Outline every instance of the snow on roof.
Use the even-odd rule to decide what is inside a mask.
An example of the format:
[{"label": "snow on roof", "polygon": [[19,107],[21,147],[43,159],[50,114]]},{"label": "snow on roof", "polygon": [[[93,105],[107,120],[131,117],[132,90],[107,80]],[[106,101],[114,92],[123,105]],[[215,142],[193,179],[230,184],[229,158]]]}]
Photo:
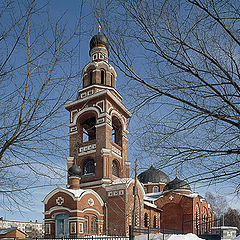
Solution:
[{"label": "snow on roof", "polygon": [[[159,192],[155,193],[151,193],[145,194],[144,199],[144,200],[149,201],[154,201],[164,196],[164,193],[162,192]],[[188,197],[193,198],[197,197],[198,195],[197,193],[187,194],[182,194],[177,192],[173,192],[174,194],[181,195]]]},{"label": "snow on roof", "polygon": [[77,198],[79,198],[84,192],[89,191],[87,189],[83,190],[84,189],[76,189],[78,190],[72,189],[64,188],[64,190],[70,192]]},{"label": "snow on roof", "polygon": [[114,180],[113,180],[111,184],[124,184],[128,183],[133,179],[131,178],[118,178]]},{"label": "snow on roof", "polygon": [[191,197],[191,198],[195,198],[200,195],[197,193],[191,193],[193,194],[185,195]]},{"label": "snow on roof", "polygon": [[145,205],[153,208],[157,208],[157,206],[155,204],[145,201],[144,202]]},{"label": "snow on roof", "polygon": [[163,193],[162,192],[159,192],[155,193],[151,193],[145,194],[144,199],[144,200],[149,201],[154,201],[160,198],[161,197],[163,197]]},{"label": "snow on roof", "polygon": [[0,229],[0,234],[5,234],[12,231],[13,230],[17,228],[6,228],[4,229]]}]

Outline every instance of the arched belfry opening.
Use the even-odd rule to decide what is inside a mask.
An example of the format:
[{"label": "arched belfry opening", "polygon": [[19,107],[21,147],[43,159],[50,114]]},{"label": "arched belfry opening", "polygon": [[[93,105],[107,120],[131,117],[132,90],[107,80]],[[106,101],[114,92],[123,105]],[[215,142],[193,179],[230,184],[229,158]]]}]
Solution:
[{"label": "arched belfry opening", "polygon": [[117,145],[122,146],[122,125],[120,121],[117,117],[113,116],[112,119],[112,142],[116,143]]},{"label": "arched belfry opening", "polygon": [[104,85],[106,81],[106,75],[105,70],[101,69],[101,84],[103,84]]},{"label": "arched belfry opening", "polygon": [[93,73],[92,69],[89,73],[89,84],[92,85],[93,83]]},{"label": "arched belfry opening", "polygon": [[119,164],[117,160],[113,160],[112,163],[112,175],[116,177],[119,177],[119,170],[120,172]]},{"label": "arched belfry opening", "polygon": [[90,117],[81,121],[80,120],[80,125],[81,137],[82,143],[89,142],[87,141],[95,140],[96,138],[96,117]]},{"label": "arched belfry opening", "polygon": [[83,175],[94,174],[95,172],[95,164],[94,159],[90,158],[89,158],[85,160],[83,166]]}]

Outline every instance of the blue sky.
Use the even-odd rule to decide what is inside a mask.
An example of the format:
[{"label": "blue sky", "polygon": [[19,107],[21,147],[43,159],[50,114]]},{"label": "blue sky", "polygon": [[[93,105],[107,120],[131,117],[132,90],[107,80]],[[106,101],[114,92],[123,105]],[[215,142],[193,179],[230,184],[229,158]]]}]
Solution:
[{"label": "blue sky", "polygon": [[[49,13],[52,18],[63,16],[68,28],[73,28],[76,23],[76,19],[80,14],[82,9],[82,20],[79,32],[79,43],[77,51],[78,54],[76,66],[81,70],[89,60],[89,42],[92,36],[97,33],[97,22],[92,12],[92,6],[90,5],[90,1],[84,1],[82,6],[81,1],[73,0],[50,0],[48,7]],[[33,220],[43,221],[43,205],[42,201],[47,194],[57,186],[52,186],[50,187],[45,187],[36,189],[31,191],[32,195],[29,200],[29,210],[13,211],[15,212],[0,209],[0,214],[4,219],[15,220],[22,220],[26,221]],[[135,149],[136,145],[134,134],[134,130],[138,125],[138,118],[134,115],[129,127],[130,132],[129,137],[128,159],[133,162],[134,162],[136,155]],[[124,98],[123,102],[128,107],[132,106],[132,104],[128,99],[128,91],[124,87],[126,84],[126,78],[117,70],[118,75],[117,82],[117,88]],[[222,191],[226,196],[232,207],[240,209],[239,199],[230,194],[235,191],[229,186],[224,186],[224,191]],[[211,191],[218,192],[220,186],[202,187],[198,184],[195,185],[196,189],[202,196],[207,191]],[[151,158],[148,156],[142,156],[147,160],[140,162],[140,168],[145,169],[150,166]],[[63,168],[66,167],[66,155],[58,162]],[[79,86],[81,81],[79,78],[78,82],[72,82],[72,86]],[[164,170],[168,175],[171,172],[171,180],[174,176],[174,171],[167,172]],[[62,186],[64,187],[66,183],[66,179],[62,179]],[[65,119],[67,120],[69,116],[67,110],[66,112]],[[68,130],[67,124],[65,124],[65,134]],[[154,164],[159,159],[153,159]]]}]

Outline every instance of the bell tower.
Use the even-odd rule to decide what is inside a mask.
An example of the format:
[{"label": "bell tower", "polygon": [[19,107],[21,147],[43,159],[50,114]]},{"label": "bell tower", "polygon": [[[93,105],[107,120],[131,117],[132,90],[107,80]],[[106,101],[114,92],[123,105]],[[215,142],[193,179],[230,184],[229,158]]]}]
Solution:
[{"label": "bell tower", "polygon": [[82,76],[83,88],[78,91],[76,100],[66,104],[65,107],[70,113],[69,135],[70,137],[70,155],[67,159],[68,163],[68,169],[74,164],[80,167],[82,172],[80,187],[82,188],[102,185],[110,183],[117,178],[125,178],[129,177],[129,168],[130,162],[127,161],[127,119],[131,117],[131,114],[121,102],[122,98],[116,89],[116,79],[117,75],[115,70],[108,62],[109,51],[109,46],[107,38],[99,32],[97,35],[93,36],[90,42],[90,49],[89,53],[91,60],[82,70]]}]

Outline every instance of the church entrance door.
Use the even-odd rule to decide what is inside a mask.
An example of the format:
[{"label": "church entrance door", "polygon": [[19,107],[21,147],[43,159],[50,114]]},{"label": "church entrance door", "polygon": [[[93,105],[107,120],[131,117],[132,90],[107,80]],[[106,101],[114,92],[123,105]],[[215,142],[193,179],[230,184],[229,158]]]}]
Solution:
[{"label": "church entrance door", "polygon": [[56,214],[55,220],[56,232],[55,237],[58,238],[68,237],[69,233],[69,218],[68,214],[64,213],[62,213],[57,215]]}]

